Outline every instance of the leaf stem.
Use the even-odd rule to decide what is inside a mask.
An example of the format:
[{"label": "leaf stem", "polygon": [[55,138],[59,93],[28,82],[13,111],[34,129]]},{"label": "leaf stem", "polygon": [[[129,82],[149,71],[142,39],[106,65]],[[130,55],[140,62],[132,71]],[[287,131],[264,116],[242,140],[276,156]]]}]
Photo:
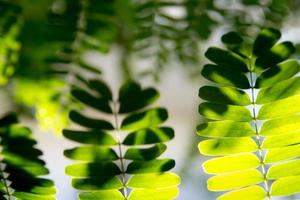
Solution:
[{"label": "leaf stem", "polygon": [[258,150],[258,154],[261,164],[261,169],[264,177],[264,181],[265,189],[267,193],[267,196],[268,200],[271,200],[269,188],[268,181],[266,177],[267,173],[267,170],[264,161],[264,156],[262,148],[261,136],[260,136],[258,128],[258,123],[257,118],[256,107],[255,98],[254,87],[253,68],[251,62],[251,57],[250,60],[249,66],[250,76],[251,99],[252,109],[254,126],[255,130],[256,137],[255,138],[259,149]]},{"label": "leaf stem", "polygon": [[118,146],[119,155],[121,167],[121,179],[123,186],[123,193],[125,197],[125,200],[127,200],[128,194],[126,183],[126,178],[125,167],[123,155],[122,149],[121,138],[119,132],[120,130],[118,118],[118,103],[117,101],[113,101],[113,113],[115,124],[115,136],[117,140]]},{"label": "leaf stem", "polygon": [[[4,172],[2,168],[4,166],[1,166],[2,162],[2,159],[4,158],[0,158],[0,177],[2,177],[2,181],[4,185],[5,191],[8,196],[8,199],[6,200],[12,200],[12,195],[11,195],[9,187],[6,179],[5,176]],[[1,137],[0,139],[1,141]]]}]

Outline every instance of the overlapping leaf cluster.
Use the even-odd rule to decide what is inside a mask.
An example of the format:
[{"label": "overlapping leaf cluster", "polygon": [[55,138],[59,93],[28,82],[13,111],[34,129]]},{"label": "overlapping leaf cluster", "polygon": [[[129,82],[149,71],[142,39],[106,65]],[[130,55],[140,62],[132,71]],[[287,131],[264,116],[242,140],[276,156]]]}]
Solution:
[{"label": "overlapping leaf cluster", "polygon": [[42,154],[42,152],[33,146],[37,143],[33,138],[30,130],[19,125],[14,114],[9,114],[0,119],[0,145],[1,149],[0,156],[1,154],[0,167],[0,200],[7,200],[15,199],[24,200],[55,200],[54,196],[56,192],[53,181],[40,177],[49,174],[48,170],[45,166],[45,163],[39,158]]},{"label": "overlapping leaf cluster", "polygon": [[18,53],[20,49],[20,44],[18,40],[19,33],[22,22],[20,15],[21,8],[17,5],[9,2],[0,1],[0,85],[7,84],[8,78],[12,76],[15,70],[15,66],[18,60],[19,55]]},{"label": "overlapping leaf cluster", "polygon": [[[72,95],[82,103],[98,112],[98,116],[89,117],[76,111],[70,112],[70,119],[75,123],[81,127],[76,130],[64,130],[63,134],[67,138],[81,144],[80,146],[64,151],[65,156],[78,162],[67,167],[65,172],[73,178],[72,183],[73,187],[81,191],[78,198],[83,200],[94,199],[119,200],[123,199],[138,200],[149,199],[149,197],[155,199],[168,200],[176,198],[178,191],[179,177],[175,174],[168,171],[174,167],[175,161],[171,159],[166,159],[158,158],[166,149],[164,142],[171,140],[174,136],[174,132],[172,128],[166,127],[161,125],[168,117],[167,111],[163,108],[158,107],[152,108],[146,108],[160,97],[158,93],[154,88],[143,89],[137,84],[133,82],[129,82],[123,85],[119,92],[118,98],[114,98],[110,89],[101,80],[91,80],[85,82],[85,88],[77,86],[72,90]],[[124,118],[121,123],[119,122],[121,118]],[[108,120],[104,117],[108,115]]]},{"label": "overlapping leaf cluster", "polygon": [[299,130],[300,126],[300,78],[296,76],[300,69],[299,62],[293,59],[288,59],[295,50],[292,43],[285,41],[277,43],[281,35],[279,31],[268,28],[261,31],[255,40],[252,48],[245,47],[242,37],[233,32],[223,35],[222,40],[228,50],[213,47],[209,48],[205,56],[214,63],[205,65],[202,72],[204,77],[215,83],[215,86],[205,86],[200,88],[199,95],[205,102],[200,104],[199,109],[200,114],[211,121],[200,124],[197,129],[198,134],[209,139],[199,142],[199,150],[204,156],[218,156],[203,163],[204,172],[215,175],[208,180],[208,189],[212,191],[230,191],[217,198],[221,200],[248,199],[269,199],[273,196],[288,196],[300,192],[299,182],[300,178],[299,164],[300,148],[299,142],[300,138]]}]

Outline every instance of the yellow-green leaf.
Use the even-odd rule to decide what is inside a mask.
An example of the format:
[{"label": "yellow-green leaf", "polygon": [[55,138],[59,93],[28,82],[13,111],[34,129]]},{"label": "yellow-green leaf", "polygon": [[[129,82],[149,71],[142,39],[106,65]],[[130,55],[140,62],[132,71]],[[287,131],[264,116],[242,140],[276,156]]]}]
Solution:
[{"label": "yellow-green leaf", "polygon": [[206,155],[213,156],[228,155],[240,153],[252,152],[257,151],[258,147],[254,140],[250,138],[227,138],[225,139],[211,139],[200,142],[198,146],[199,149],[201,154]]},{"label": "yellow-green leaf", "polygon": [[298,95],[296,96],[290,97],[285,99],[279,100],[275,102],[269,103],[262,106],[260,110],[257,118],[260,119],[269,119],[287,116],[292,114],[300,112],[300,95]]},{"label": "yellow-green leaf", "polygon": [[247,122],[252,120],[252,117],[250,112],[246,107],[233,105],[225,105],[214,103],[204,102],[199,105],[199,112],[200,114],[208,119],[219,120],[228,120],[239,121],[243,121]]},{"label": "yellow-green leaf", "polygon": [[128,187],[133,188],[142,188],[151,189],[164,188],[173,187],[179,185],[180,181],[180,177],[174,173],[168,172],[164,173],[145,174],[141,174],[133,175],[130,179],[127,184]]},{"label": "yellow-green leaf", "polygon": [[176,187],[170,187],[172,188],[154,189],[135,189],[131,192],[129,197],[128,200],[166,200],[175,199],[179,194],[179,189]]},{"label": "yellow-green leaf", "polygon": [[271,187],[271,195],[274,196],[286,196],[298,193],[300,192],[300,176],[292,176],[290,177],[280,178],[273,183]]},{"label": "yellow-green leaf", "polygon": [[220,121],[203,123],[199,125],[198,124],[197,131],[198,135],[208,137],[246,137],[255,135],[255,132],[249,123],[245,122],[237,122],[226,120],[228,121]]},{"label": "yellow-green leaf", "polygon": [[255,186],[251,186],[225,193],[225,194],[217,198],[217,200],[263,200],[267,197],[267,193],[266,192],[262,187],[254,185]]},{"label": "yellow-green leaf", "polygon": [[203,168],[206,173],[211,174],[216,174],[241,170],[249,169],[251,168],[255,168],[261,165],[261,163],[257,156],[252,153],[247,153],[243,154],[239,154],[235,155],[227,156],[211,159],[203,163]]},{"label": "yellow-green leaf", "polygon": [[237,189],[248,186],[258,184],[264,181],[264,177],[263,176],[259,171],[254,169],[240,171],[229,173],[214,176],[208,179],[207,183],[208,185],[208,189],[212,191],[225,191],[230,190]]}]

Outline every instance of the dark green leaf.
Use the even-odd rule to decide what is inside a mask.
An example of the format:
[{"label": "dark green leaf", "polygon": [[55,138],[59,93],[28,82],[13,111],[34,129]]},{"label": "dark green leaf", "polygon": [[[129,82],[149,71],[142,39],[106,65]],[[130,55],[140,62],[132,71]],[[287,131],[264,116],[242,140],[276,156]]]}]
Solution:
[{"label": "dark green leaf", "polygon": [[64,130],[63,133],[64,136],[69,139],[80,143],[87,144],[107,145],[116,145],[117,143],[113,137],[107,133],[104,132],[100,130],[81,131],[69,130]]},{"label": "dark green leaf", "polygon": [[129,164],[127,168],[126,173],[133,174],[153,173],[161,173],[167,171],[171,169],[175,166],[175,161],[171,159],[163,159],[159,160],[143,161],[134,161]]},{"label": "dark green leaf", "polygon": [[110,122],[103,120],[99,119],[95,119],[87,117],[83,115],[76,111],[72,110],[69,115],[69,116],[71,120],[79,125],[89,128],[95,129],[108,130],[113,130],[114,128],[111,124]]},{"label": "dark green leaf", "polygon": [[123,144],[128,145],[136,145],[149,144],[153,144],[157,143],[166,142],[174,138],[174,130],[171,128],[165,127],[162,127],[158,128],[148,128],[136,131],[129,134],[128,134],[126,138],[124,139]]},{"label": "dark green leaf", "polygon": [[248,81],[247,77],[243,74],[220,66],[208,64],[209,65],[205,65],[202,71],[202,75],[209,80],[210,80],[223,86],[231,86],[243,89],[249,89],[250,87],[249,81]]}]

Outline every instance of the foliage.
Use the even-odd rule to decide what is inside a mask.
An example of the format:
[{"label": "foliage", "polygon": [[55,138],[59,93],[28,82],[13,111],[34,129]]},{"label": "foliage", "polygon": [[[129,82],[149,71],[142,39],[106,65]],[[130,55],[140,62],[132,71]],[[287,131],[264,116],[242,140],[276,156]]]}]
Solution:
[{"label": "foliage", "polygon": [[42,154],[42,152],[34,147],[36,143],[30,130],[21,126],[20,124],[17,124],[17,120],[15,114],[8,114],[0,119],[0,145],[1,149],[0,172],[0,199],[7,200],[15,199],[24,200],[55,200],[54,196],[56,192],[53,181],[39,177],[48,174],[48,170],[45,166],[45,163],[39,158]]},{"label": "foliage", "polygon": [[217,198],[221,200],[234,199],[269,199],[274,196],[288,196],[300,192],[299,183],[299,134],[300,90],[299,77],[294,77],[300,70],[300,64],[295,59],[288,59],[295,50],[292,43],[285,41],[276,43],[280,38],[280,32],[274,29],[268,28],[261,30],[250,49],[244,46],[243,40],[238,34],[231,32],[222,36],[222,42],[226,45],[227,50],[216,47],[209,48],[205,54],[208,59],[214,63],[205,65],[202,72],[203,76],[217,85],[200,87],[199,96],[208,102],[199,104],[199,113],[210,121],[200,124],[197,128],[198,135],[209,138],[199,143],[199,149],[202,154],[208,156],[219,156],[204,162],[203,167],[206,173],[215,175],[208,180],[208,189],[212,191],[230,191]]},{"label": "foliage", "polygon": [[[171,140],[174,136],[174,132],[172,128],[166,127],[161,125],[168,117],[167,111],[163,108],[145,108],[158,99],[159,95],[155,89],[151,88],[143,89],[137,84],[133,82],[128,82],[121,87],[118,99],[114,99],[112,93],[105,83],[99,80],[91,80],[84,83],[87,88],[75,86],[72,91],[72,95],[81,102],[102,114],[98,114],[94,117],[88,117],[74,110],[70,112],[70,119],[82,128],[75,130],[64,130],[63,135],[70,140],[80,143],[82,145],[71,149],[65,150],[64,155],[69,158],[79,162],[71,165],[66,168],[66,174],[73,177],[72,183],[73,187],[81,191],[78,198],[83,200],[94,199],[110,199],[117,200],[122,199],[139,200],[151,198],[165,200],[174,199],[178,194],[178,190],[177,186],[181,179],[175,174],[168,171],[174,167],[175,161],[171,159],[157,159],[166,149],[164,142]],[[103,114],[110,115],[110,120],[105,118]],[[118,120],[125,117],[120,124]]]},{"label": "foliage", "polygon": [[0,1],[0,85],[7,84],[8,78],[12,76],[15,70],[15,66],[18,60],[19,55],[18,52],[20,49],[20,43],[17,38],[20,30],[20,25],[22,21],[20,17],[20,7],[17,5]]}]

